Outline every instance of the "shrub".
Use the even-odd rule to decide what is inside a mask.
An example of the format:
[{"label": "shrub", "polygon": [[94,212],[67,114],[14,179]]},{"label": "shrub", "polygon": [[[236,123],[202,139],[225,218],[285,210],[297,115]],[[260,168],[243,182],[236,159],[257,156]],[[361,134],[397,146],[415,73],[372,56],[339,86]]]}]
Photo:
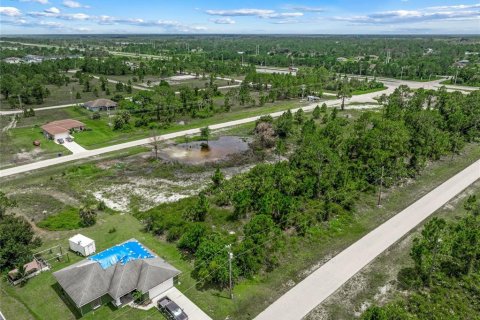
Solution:
[{"label": "shrub", "polygon": [[70,207],[57,214],[51,215],[39,222],[37,225],[41,228],[54,231],[57,230],[70,230],[77,229],[81,227],[80,222],[80,218],[77,209],[72,207]]},{"label": "shrub", "polygon": [[98,202],[97,206],[97,210],[103,211],[107,209],[107,207],[104,201],[102,200]]},{"label": "shrub", "polygon": [[80,209],[78,214],[80,219],[80,225],[83,227],[88,227],[94,225],[96,222],[96,215],[97,215],[94,209],[90,207],[84,207]]},{"label": "shrub", "polygon": [[98,112],[94,112],[91,117],[93,120],[97,120],[101,118],[101,116],[99,112],[97,111]]},{"label": "shrub", "polygon": [[182,235],[184,227],[182,226],[173,226],[168,230],[166,238],[168,242],[173,242],[179,239]]}]

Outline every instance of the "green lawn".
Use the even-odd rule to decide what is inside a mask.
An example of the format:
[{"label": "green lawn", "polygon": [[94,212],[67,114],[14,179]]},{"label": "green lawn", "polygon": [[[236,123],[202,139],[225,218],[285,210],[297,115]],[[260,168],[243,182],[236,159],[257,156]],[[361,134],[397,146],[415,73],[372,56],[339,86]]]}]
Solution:
[{"label": "green lawn", "polygon": [[37,225],[41,228],[48,230],[72,230],[80,228],[80,224],[79,209],[71,207],[68,207],[59,213],[51,215],[40,221]]},{"label": "green lawn", "polygon": [[[94,149],[120,143],[148,137],[152,134],[148,128],[132,128],[125,130],[114,131],[108,124],[108,119],[105,113],[100,120],[93,120],[85,118],[84,122],[91,131],[87,131],[75,133],[75,141],[87,149]],[[158,134],[164,134],[178,131],[207,126],[219,123],[231,121],[293,108],[301,106],[296,99],[295,101],[287,101],[277,102],[273,104],[268,104],[263,107],[242,108],[234,109],[230,112],[226,113],[218,113],[209,118],[201,119],[187,119],[185,125],[173,124],[169,127],[165,129],[157,129]],[[83,109],[79,110],[69,109],[72,117],[79,116],[83,117],[89,112]]]},{"label": "green lawn", "polygon": [[[190,267],[187,262],[183,261],[174,246],[159,241],[149,234],[141,232],[141,225],[136,219],[129,215],[118,215],[102,214],[99,218],[97,224],[89,228],[81,229],[83,234],[96,240],[97,252],[132,238],[136,238],[160,256],[165,258],[185,273],[180,277],[183,287],[193,283],[189,276]],[[74,319],[78,316],[70,310],[69,305],[64,302],[55,289],[55,280],[51,272],[45,272],[32,279],[24,286],[11,287],[2,281],[2,289],[0,301],[8,299],[17,304],[27,306],[26,318],[16,317],[14,310],[6,309],[5,316],[9,319]],[[150,315],[152,319],[164,319],[156,309],[148,312],[126,307],[122,309],[116,310],[108,306],[105,306],[87,315],[82,319],[104,319],[114,317],[121,319],[142,319]],[[58,244],[68,248],[67,238],[81,231],[77,230],[57,232],[58,239],[47,240],[40,250]],[[82,257],[69,253],[70,262],[53,263],[53,272],[82,259]],[[108,233],[112,227],[116,227],[116,232]]]},{"label": "green lawn", "polygon": [[455,86],[456,85],[461,86],[472,87],[472,90],[477,89],[480,87],[480,83],[473,84],[465,83],[456,83],[450,79],[449,79],[441,82],[439,83],[442,84],[447,85],[451,85]]},{"label": "green lawn", "polygon": [[[2,155],[0,158],[0,167],[5,167],[37,161],[44,159],[57,157],[60,152],[63,155],[67,155],[71,153],[68,149],[60,145],[56,144],[51,140],[46,139],[43,135],[41,128],[34,126],[35,127],[16,128],[5,133],[0,133],[0,152]],[[41,145],[37,147],[32,144],[36,140],[40,141]]]},{"label": "green lawn", "polygon": [[369,93],[382,91],[388,88],[386,87],[382,87],[384,88],[376,88],[365,90],[356,90],[352,91],[352,95],[360,95]]}]

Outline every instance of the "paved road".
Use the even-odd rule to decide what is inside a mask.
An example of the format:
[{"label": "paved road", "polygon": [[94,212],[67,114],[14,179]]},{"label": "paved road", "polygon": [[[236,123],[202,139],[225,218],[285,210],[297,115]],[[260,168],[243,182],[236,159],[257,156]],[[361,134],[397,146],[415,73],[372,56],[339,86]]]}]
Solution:
[{"label": "paved road", "polygon": [[[3,177],[47,167],[75,160],[84,159],[90,157],[121,150],[150,143],[150,138],[142,139],[106,147],[82,152],[57,158],[44,160],[29,164],[18,166],[11,168],[0,170],[0,177]],[[400,85],[406,82],[399,81],[391,84],[386,84],[388,88],[386,90],[359,95],[354,96],[346,101],[348,102],[363,103],[367,104],[376,103],[376,98],[383,94],[390,94]],[[245,118],[240,120],[232,121],[209,126],[212,130],[226,128],[242,124],[254,122],[260,118],[260,116]],[[198,134],[201,128],[197,128],[158,136],[160,140],[166,140],[187,135]],[[299,109],[306,111],[311,111],[320,103],[314,103],[308,106],[300,108],[292,109],[292,113]],[[338,106],[340,102],[339,98],[334,100],[329,100],[325,102],[329,107]],[[278,117],[285,111],[281,111],[269,114],[273,117]],[[415,85],[420,87],[426,83],[420,82]]]},{"label": "paved road", "polygon": [[299,320],[306,316],[309,312],[326,299],[359,271],[384,251],[404,236],[424,220],[463,190],[480,178],[480,159],[439,186],[395,216],[372,231],[333,258],[287,292],[254,319],[257,320],[269,320],[273,319],[292,320]]},{"label": "paved road", "polygon": [[[35,113],[36,112],[38,111],[55,109],[70,107],[73,106],[77,104],[82,104],[85,102],[82,102],[78,103],[73,103],[62,105],[50,106],[48,107],[34,108]],[[23,113],[23,110],[10,110],[6,111],[0,111],[0,115],[11,115]]]},{"label": "paved road", "polygon": [[[56,158],[44,160],[32,163],[1,170],[0,171],[0,177],[4,177],[12,175],[31,171],[67,162],[91,157],[115,151],[123,150],[129,148],[149,144],[151,141],[151,137],[137,140],[96,149],[90,150]],[[238,120],[226,122],[209,126],[213,130],[221,129],[248,123],[254,122],[262,116],[255,116]],[[196,134],[200,133],[200,128],[196,128],[168,134],[160,135],[158,140],[167,140],[188,135]],[[375,102],[374,98],[379,95],[389,90],[393,91],[395,89],[392,88],[379,92],[370,93],[353,97],[351,101],[366,103],[370,103]],[[302,108],[305,111],[312,111],[319,103],[315,103],[301,108],[290,109],[293,113]],[[335,100],[331,100],[324,102],[330,107],[339,105],[341,100],[337,99]],[[273,117],[278,117],[284,113],[284,110],[269,114]]]}]

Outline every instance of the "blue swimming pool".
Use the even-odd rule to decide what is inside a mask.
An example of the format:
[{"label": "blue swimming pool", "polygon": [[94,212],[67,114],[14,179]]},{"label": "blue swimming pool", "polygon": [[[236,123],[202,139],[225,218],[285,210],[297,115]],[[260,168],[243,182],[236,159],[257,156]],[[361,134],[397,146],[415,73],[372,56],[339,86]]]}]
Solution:
[{"label": "blue swimming pool", "polygon": [[119,262],[122,264],[125,264],[130,261],[138,259],[151,258],[156,257],[152,254],[137,241],[136,240],[132,240],[112,247],[90,257],[89,258],[90,260],[97,261],[104,270],[111,266]]}]

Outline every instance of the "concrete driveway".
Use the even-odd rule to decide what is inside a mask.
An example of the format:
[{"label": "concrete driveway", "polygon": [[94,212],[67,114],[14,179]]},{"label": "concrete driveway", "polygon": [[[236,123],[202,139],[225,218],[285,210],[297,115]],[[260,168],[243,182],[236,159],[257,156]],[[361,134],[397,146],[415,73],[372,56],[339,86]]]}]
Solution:
[{"label": "concrete driveway", "polygon": [[151,303],[147,306],[142,306],[132,305],[133,307],[144,310],[148,310],[152,308],[157,306],[157,302],[161,299],[166,296],[176,303],[180,308],[184,310],[189,319],[196,320],[213,320],[196,305],[176,288],[172,286],[172,288],[168,290],[164,293],[153,299]]},{"label": "concrete driveway", "polygon": [[70,142],[66,141],[62,145],[72,152],[72,154],[74,154],[84,152],[87,150],[74,141]]}]

